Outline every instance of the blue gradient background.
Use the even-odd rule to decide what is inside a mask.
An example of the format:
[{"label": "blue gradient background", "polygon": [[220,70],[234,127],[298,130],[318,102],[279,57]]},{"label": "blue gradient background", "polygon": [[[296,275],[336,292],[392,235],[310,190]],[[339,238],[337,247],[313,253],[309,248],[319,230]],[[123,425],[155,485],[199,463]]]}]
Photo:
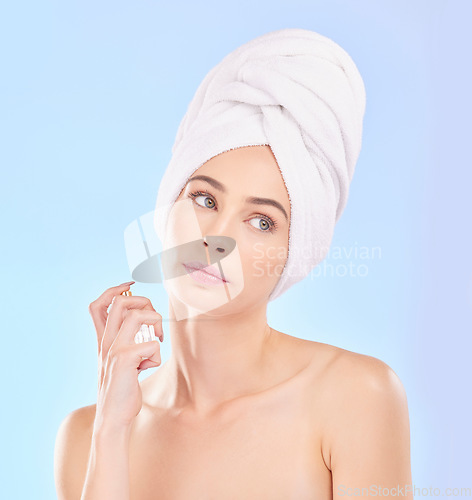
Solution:
[{"label": "blue gradient background", "polygon": [[[242,1],[235,5],[222,2],[80,1],[13,2],[4,5],[0,19],[1,63],[0,142],[2,225],[1,239],[2,371],[2,498],[54,499],[53,452],[58,425],[71,410],[96,402],[97,345],[87,305],[108,287],[131,279],[124,250],[123,231],[132,220],[153,209],[159,182],[168,161],[177,128],[196,89],[206,73],[230,51],[260,34],[286,27],[310,28],[336,41],[353,57],[364,79],[367,93],[364,140],[346,208],[337,226],[333,246],[351,249],[380,247],[380,259],[327,258],[338,274],[308,278],[268,305],[269,324],[287,333],[378,357],[394,368],[406,388],[410,409],[413,483],[420,488],[472,487],[471,391],[472,271],[470,134],[470,3],[465,1]],[[162,285],[133,285],[133,293],[147,296],[165,317],[168,305]],[[342,266],[351,264],[369,270],[365,277],[341,277]],[[168,336],[162,348],[163,361],[170,356]]]}]

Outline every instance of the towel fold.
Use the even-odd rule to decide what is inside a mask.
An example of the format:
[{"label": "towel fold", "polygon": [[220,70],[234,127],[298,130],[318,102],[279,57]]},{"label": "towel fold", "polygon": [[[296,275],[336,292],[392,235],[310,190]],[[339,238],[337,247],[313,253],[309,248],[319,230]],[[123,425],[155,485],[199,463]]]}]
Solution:
[{"label": "towel fold", "polygon": [[269,145],[276,159],[288,192],[291,208],[288,256],[283,272],[269,299],[274,300],[294,284],[307,276],[309,272],[325,258],[332,240],[334,228],[346,205],[350,184],[361,148],[363,120],[366,100],[364,84],[356,65],[346,51],[329,38],[309,30],[288,28],[267,33],[240,46],[209,71],[198,88],[179,126],[172,150],[172,157],[160,183],[156,204],[155,228],[159,237],[163,240],[169,210],[192,173],[214,156],[235,148],[253,145]]}]

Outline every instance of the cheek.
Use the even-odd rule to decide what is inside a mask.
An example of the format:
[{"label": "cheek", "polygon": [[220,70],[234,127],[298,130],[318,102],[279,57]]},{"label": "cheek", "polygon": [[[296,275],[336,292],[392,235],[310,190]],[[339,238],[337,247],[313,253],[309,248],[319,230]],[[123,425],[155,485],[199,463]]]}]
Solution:
[{"label": "cheek", "polygon": [[278,238],[267,238],[268,241],[261,241],[260,239],[247,247],[244,253],[247,257],[244,267],[250,279],[271,278],[278,278],[282,272],[287,258],[288,246],[288,242],[282,237]]}]

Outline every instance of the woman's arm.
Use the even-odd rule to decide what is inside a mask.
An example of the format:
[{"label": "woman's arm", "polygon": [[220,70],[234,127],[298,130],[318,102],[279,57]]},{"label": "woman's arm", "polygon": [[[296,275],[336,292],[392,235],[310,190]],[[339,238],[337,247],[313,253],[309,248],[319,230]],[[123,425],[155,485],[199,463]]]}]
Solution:
[{"label": "woman's arm", "polygon": [[93,420],[89,409],[80,409],[68,415],[60,427],[56,440],[55,463],[56,489],[60,500],[129,500],[130,493],[129,472],[129,444],[132,426],[142,406],[142,394],[138,378],[140,371],[161,364],[160,348],[155,335],[136,345],[136,334],[143,325],[155,326],[163,341],[162,318],[146,297],[132,296],[129,287],[134,282],[128,282],[108,289],[88,307],[96,329],[98,346],[98,385],[97,404],[93,406]]},{"label": "woman's arm", "polygon": [[409,419],[406,393],[400,379],[388,365],[376,358],[362,355],[355,359],[349,356],[348,359],[338,371],[338,382],[342,380],[335,398],[335,411],[330,425],[329,442],[330,467],[332,474],[334,499],[350,496],[374,496],[402,498],[412,500],[413,496],[411,491],[410,438]]},{"label": "woman's arm", "polygon": [[129,500],[129,428],[94,428],[95,409],[96,405],[91,405],[71,412],[64,420],[58,430],[55,447],[55,479],[57,495],[59,500],[90,500],[110,498],[118,500]]},{"label": "woman's arm", "polygon": [[101,500],[109,498],[115,500],[130,500],[129,469],[129,446],[130,428],[106,426],[99,428],[95,428],[92,438],[91,449],[86,478],[83,491],[80,500]]}]

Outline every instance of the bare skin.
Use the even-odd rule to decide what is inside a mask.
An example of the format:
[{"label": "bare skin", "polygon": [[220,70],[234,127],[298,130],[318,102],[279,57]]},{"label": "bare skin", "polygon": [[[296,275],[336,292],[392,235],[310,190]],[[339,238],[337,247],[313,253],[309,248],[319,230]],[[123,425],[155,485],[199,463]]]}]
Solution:
[{"label": "bare skin", "polygon": [[[380,360],[325,344],[295,338],[273,330],[279,347],[274,352],[274,371],[271,386],[260,392],[231,401],[212,414],[198,419],[187,412],[156,403],[164,399],[167,361],[142,383],[143,406],[134,423],[129,441],[130,459],[130,498],[134,500],[185,500],[191,498],[220,499],[256,498],[262,500],[291,499],[295,500],[345,498],[348,489],[376,486],[391,488],[411,484],[408,412],[406,398],[400,382],[392,370]],[[95,415],[95,404],[76,411],[82,446],[75,469],[78,484],[83,484]],[[399,497],[412,500],[412,495],[405,493]]]},{"label": "bare skin", "polygon": [[[135,422],[130,444],[131,484],[131,498],[151,500],[159,490],[161,499],[206,498],[210,499],[235,498],[311,500],[341,498],[348,488],[376,485],[392,488],[398,484],[411,484],[409,456],[409,439],[407,409],[401,385],[393,371],[382,361],[324,344],[300,339],[273,330],[273,346],[270,376],[259,392],[231,400],[209,415],[197,419],[191,412],[155,403],[166,401],[166,364],[142,384],[145,405]],[[378,414],[371,415],[373,408]]]},{"label": "bare skin", "polygon": [[[227,235],[237,240],[241,267],[222,265],[228,282],[226,292],[233,292],[243,282],[242,292],[231,300],[220,301],[219,291],[196,282],[186,274],[169,284],[171,358],[140,384],[142,393],[142,408],[132,423],[129,435],[129,476],[130,498],[134,500],[227,499],[288,500],[344,498],[356,488],[382,488],[382,496],[389,496],[386,490],[411,483],[408,407],[404,388],[393,370],[380,360],[324,344],[296,338],[268,327],[266,315],[268,298],[279,277],[285,262],[283,253],[268,252],[274,248],[287,248],[290,216],[290,201],[274,157],[266,145],[229,151],[212,159],[196,171],[194,175],[207,175],[225,187],[224,193],[202,180],[190,181],[178,197],[184,201],[195,190],[211,192],[210,199],[201,196],[195,211],[201,235]],[[95,405],[77,410],[75,427],[81,437],[74,446],[74,479],[79,485],[84,480],[95,417]],[[200,316],[175,320],[174,307],[198,307],[198,300],[216,305]],[[288,215],[288,219],[274,206],[250,206],[244,201],[248,195],[278,200]],[[171,226],[172,245],[184,244],[190,229],[177,223]],[[277,231],[268,234],[259,214],[277,220]],[[262,276],[254,271],[257,260],[266,271]],[[413,495],[405,492],[391,494],[411,500]]]},{"label": "bare skin", "polygon": [[[130,447],[133,498],[151,499],[154,491],[170,492],[161,497],[170,499],[201,498],[307,499],[330,498],[331,474],[325,464],[321,450],[318,425],[321,419],[311,419],[315,405],[313,386],[322,377],[323,367],[313,363],[314,343],[304,341],[273,331],[273,348],[269,380],[262,384],[259,391],[230,401],[203,418],[197,418],[184,410],[155,407],[155,401],[165,401],[165,383],[158,383],[166,377],[165,368],[144,381],[142,386],[148,402],[135,422]],[[333,353],[319,345],[319,352],[323,352],[323,365],[327,364]],[[163,445],[150,450],[148,438]]]}]

